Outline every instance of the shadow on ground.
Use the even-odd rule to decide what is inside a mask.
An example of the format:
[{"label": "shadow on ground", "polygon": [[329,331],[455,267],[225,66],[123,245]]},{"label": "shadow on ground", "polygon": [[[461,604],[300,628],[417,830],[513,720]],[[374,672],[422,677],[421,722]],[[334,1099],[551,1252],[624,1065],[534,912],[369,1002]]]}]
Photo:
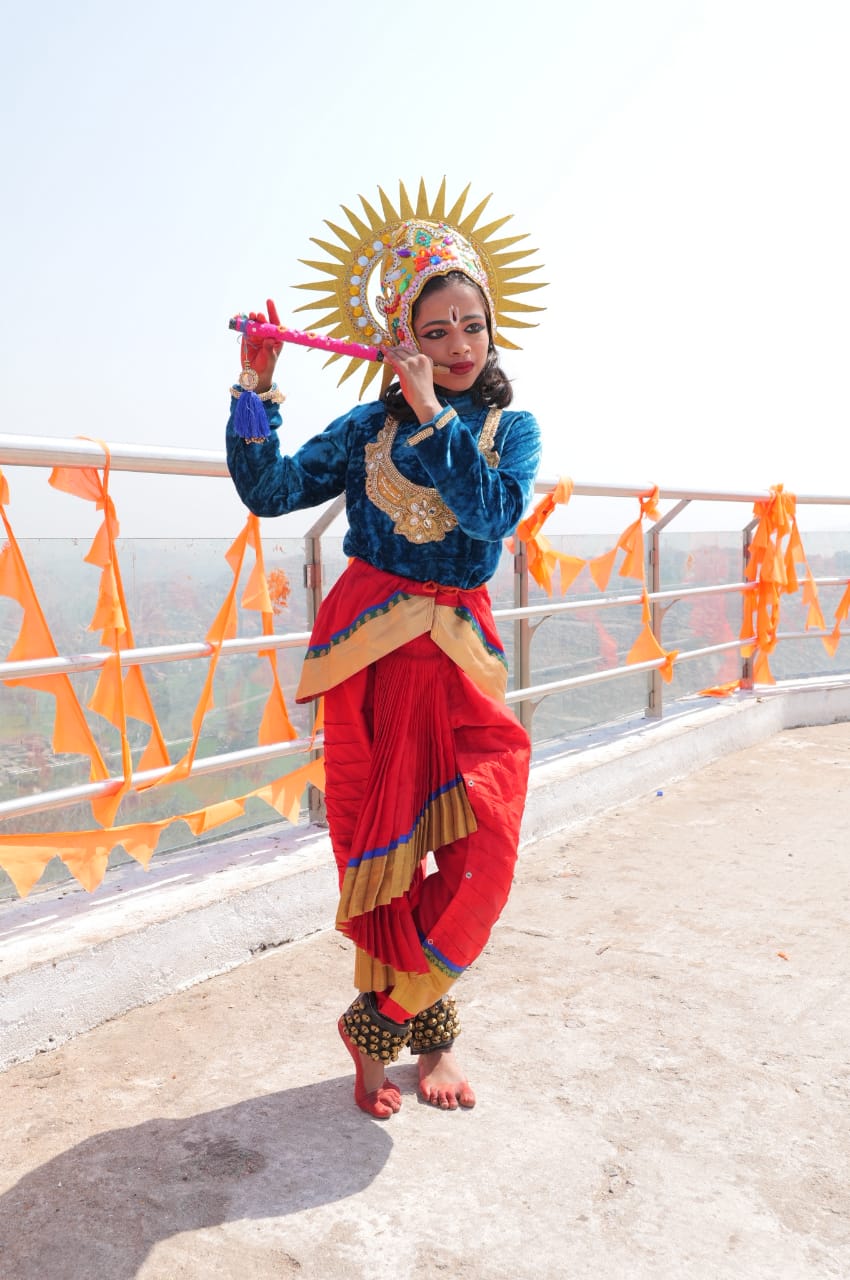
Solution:
[{"label": "shadow on ground", "polygon": [[0,1198],[0,1276],[37,1277],[41,1280],[79,1280],[90,1277],[132,1280],[154,1246],[170,1236],[241,1219],[277,1218],[355,1195],[369,1185],[387,1162],[392,1144],[388,1131],[351,1108],[351,1078],[342,1078],[244,1100],[236,1105],[179,1119],[153,1119],[132,1127],[107,1131],[86,1140],[30,1172]]}]

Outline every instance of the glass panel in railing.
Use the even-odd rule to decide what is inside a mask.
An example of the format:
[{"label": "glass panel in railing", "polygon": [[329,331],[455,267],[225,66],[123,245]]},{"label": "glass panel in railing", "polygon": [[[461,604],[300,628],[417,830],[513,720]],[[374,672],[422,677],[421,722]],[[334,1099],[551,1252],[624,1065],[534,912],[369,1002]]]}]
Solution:
[{"label": "glass panel in railing", "polygon": [[[135,649],[203,642],[232,585],[233,573],[225,558],[229,540],[153,540],[119,541],[119,569]],[[37,687],[0,684],[0,803],[20,799],[38,803],[39,794],[83,786],[90,781],[90,758],[83,754],[54,753],[52,746],[56,699]],[[64,658],[108,652],[100,645],[100,633],[88,630],[98,601],[101,571],[84,561],[89,544],[79,540],[23,540],[20,545],[42,614],[58,651]],[[204,719],[196,759],[253,749],[272,682],[269,661],[255,654],[221,654],[215,677],[213,703]],[[305,753],[247,765],[124,798],[115,824],[159,820],[250,792],[302,765],[310,757]],[[209,668],[208,658],[154,661],[141,667],[153,709],[172,763],[180,759],[190,744],[193,719]],[[276,608],[275,632],[306,632],[307,605],[303,582],[303,540],[269,540],[263,543],[265,566]],[[0,835],[93,829],[94,823],[88,802],[0,819]],[[312,728],[311,709],[293,701],[303,650],[278,649],[276,661],[289,715],[298,736],[308,738]],[[87,708],[84,717],[111,777],[123,772],[119,730]],[[257,799],[248,800],[245,815],[201,839],[205,841],[280,820],[274,810]],[[19,603],[0,596],[0,655],[7,656],[19,634],[23,613]],[[249,551],[237,593],[239,636],[261,636],[261,616],[239,605],[254,559]],[[156,856],[199,843],[184,822],[176,822],[161,836]],[[68,674],[74,697],[83,709],[89,705],[99,672]],[[136,769],[151,732],[146,723],[129,718],[127,728]],[[41,884],[68,878],[63,865],[54,859]],[[110,862],[127,861],[119,845]],[[9,882],[0,874],[0,894],[9,891]]]}]

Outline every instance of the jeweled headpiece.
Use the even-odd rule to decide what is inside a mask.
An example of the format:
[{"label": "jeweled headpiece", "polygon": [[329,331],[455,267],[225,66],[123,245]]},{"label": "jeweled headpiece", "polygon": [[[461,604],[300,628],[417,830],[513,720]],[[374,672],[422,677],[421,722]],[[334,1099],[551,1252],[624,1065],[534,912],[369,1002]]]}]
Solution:
[{"label": "jeweled headpiece", "polygon": [[[311,238],[333,260],[325,261],[301,260],[326,278],[295,286],[324,295],[296,310],[325,312],[311,327],[329,330],[329,336],[374,344],[398,345],[415,342],[412,330],[412,309],[428,278],[459,270],[481,289],[489,308],[493,341],[500,347],[517,350],[517,345],[505,337],[503,329],[535,327],[533,323],[516,317],[544,309],[524,302],[515,296],[543,287],[543,283],[522,280],[541,266],[524,264],[536,250],[515,248],[527,234],[495,238],[512,215],[478,226],[490,195],[464,215],[468,185],[447,212],[444,178],[433,203],[429,202],[424,183],[420,181],[416,207],[412,205],[404,185],[400,181],[398,210],[379,187],[382,215],[360,195],[365,219],[341,206],[353,230],[325,221],[340,243]],[[379,370],[377,363],[350,358],[339,384],[365,364],[361,397]],[[333,354],[325,364],[342,358]]]},{"label": "jeweled headpiece", "polygon": [[445,222],[434,223],[420,220],[402,222],[393,235],[382,262],[381,275],[382,296],[376,300],[377,309],[383,314],[389,341],[392,345],[418,345],[413,328],[413,309],[426,283],[432,278],[459,271],[478,287],[485,299],[489,313],[491,331],[496,332],[496,317],[487,277],[480,260],[469,242]]}]

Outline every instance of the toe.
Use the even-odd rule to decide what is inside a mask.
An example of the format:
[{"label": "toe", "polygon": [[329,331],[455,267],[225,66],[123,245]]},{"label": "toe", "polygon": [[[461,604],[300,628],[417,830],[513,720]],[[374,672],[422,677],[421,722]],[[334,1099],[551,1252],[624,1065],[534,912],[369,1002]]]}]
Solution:
[{"label": "toe", "polygon": [[385,1103],[377,1093],[367,1095],[361,1099],[357,1099],[357,1105],[368,1114],[378,1119],[385,1119],[390,1117],[393,1113],[393,1108]]}]

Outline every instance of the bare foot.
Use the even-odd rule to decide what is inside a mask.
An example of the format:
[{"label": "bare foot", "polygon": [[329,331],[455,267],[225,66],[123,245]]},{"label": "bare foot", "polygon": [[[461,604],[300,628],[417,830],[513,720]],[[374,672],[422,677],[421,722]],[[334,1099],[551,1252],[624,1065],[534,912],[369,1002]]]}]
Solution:
[{"label": "bare foot", "polygon": [[365,1054],[360,1053],[345,1034],[342,1019],[337,1026],[341,1037],[354,1063],[356,1072],[354,1100],[361,1109],[376,1118],[384,1120],[400,1110],[401,1103],[401,1094],[399,1089],[385,1074],[384,1063],[376,1061]]},{"label": "bare foot", "polygon": [[452,1049],[434,1051],[418,1055],[419,1063],[419,1094],[422,1100],[441,1109],[454,1110],[460,1106],[464,1108],[472,1108],[475,1104],[475,1096],[454,1054]]}]

